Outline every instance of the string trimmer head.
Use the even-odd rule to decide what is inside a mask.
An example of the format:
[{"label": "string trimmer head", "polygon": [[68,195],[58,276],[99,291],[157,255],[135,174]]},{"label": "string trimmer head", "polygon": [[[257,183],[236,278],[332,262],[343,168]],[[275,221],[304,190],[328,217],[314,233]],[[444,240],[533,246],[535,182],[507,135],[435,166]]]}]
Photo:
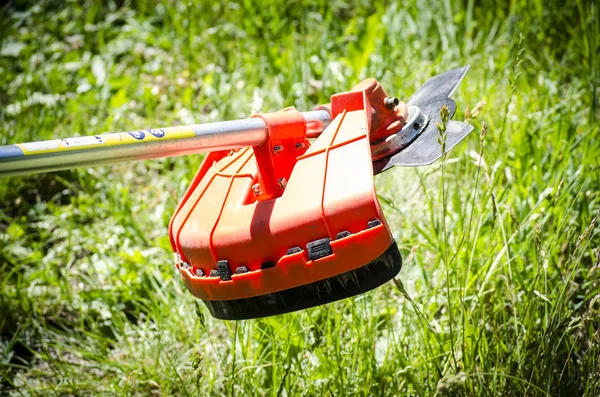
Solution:
[{"label": "string trimmer head", "polygon": [[[213,316],[227,320],[263,317],[313,307],[366,292],[392,279],[401,269],[401,256],[387,224],[374,188],[374,175],[395,165],[416,166],[429,164],[443,156],[436,124],[440,119],[440,110],[446,104],[451,118],[457,107],[450,97],[468,69],[464,67],[438,76],[427,83],[405,105],[387,94],[375,79],[366,80],[349,92],[334,95],[329,106],[321,107],[330,113],[332,122],[313,143],[308,141],[306,120],[294,109],[254,116],[261,118],[268,127],[268,139],[264,144],[239,150],[210,152],[206,157],[170,222],[170,235],[177,267],[188,289],[197,297],[203,300]],[[451,120],[447,125],[446,150],[450,150],[472,130],[471,125]]]},{"label": "string trimmer head", "polygon": [[365,80],[350,91],[332,96],[331,103],[304,114],[291,108],[275,113],[256,115],[250,119],[135,131],[19,144],[0,147],[0,176],[16,175],[121,161],[181,155],[209,151],[170,222],[169,231],[177,268],[190,292],[204,301],[214,317],[230,320],[263,317],[307,308],[366,292],[393,278],[401,269],[401,257],[377,199],[373,179],[375,175],[394,166],[419,166],[433,163],[470,133],[471,125],[450,120],[446,124],[444,145],[439,144],[440,110],[446,105],[449,120],[457,108],[450,97],[468,70],[465,66],[437,76],[423,85],[406,104],[388,95],[375,79]]}]

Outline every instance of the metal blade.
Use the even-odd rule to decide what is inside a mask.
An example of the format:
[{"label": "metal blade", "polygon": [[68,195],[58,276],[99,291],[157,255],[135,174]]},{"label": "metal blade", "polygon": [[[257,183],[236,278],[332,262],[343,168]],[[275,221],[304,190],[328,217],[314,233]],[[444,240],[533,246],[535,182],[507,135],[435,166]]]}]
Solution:
[{"label": "metal blade", "polygon": [[[439,133],[435,124],[441,122],[440,111],[444,104],[448,105],[450,119],[456,112],[456,103],[450,97],[459,85],[469,69],[468,65],[436,76],[425,83],[406,104],[419,107],[430,119],[428,126],[409,146],[387,158],[382,159],[373,163],[375,174],[382,172],[394,166],[419,166],[428,165],[436,161],[443,155],[441,146],[438,142]],[[472,126],[466,123],[454,121],[449,121],[447,125],[447,132],[445,152],[449,151],[461,141],[473,130]]]}]

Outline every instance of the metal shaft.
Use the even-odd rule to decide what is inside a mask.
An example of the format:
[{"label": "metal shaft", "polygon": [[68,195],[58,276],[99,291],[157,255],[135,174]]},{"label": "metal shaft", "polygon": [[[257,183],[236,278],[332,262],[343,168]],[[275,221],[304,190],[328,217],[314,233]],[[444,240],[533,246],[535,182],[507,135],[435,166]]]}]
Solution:
[{"label": "metal shaft", "polygon": [[[90,166],[126,161],[176,156],[212,151],[234,149],[249,146],[258,146],[266,142],[268,135],[266,124],[258,117],[239,120],[126,132],[25,143],[5,146],[0,146],[0,177],[12,176],[54,171],[77,167]],[[307,122],[307,137],[317,137],[327,126],[331,120],[329,112],[322,110],[301,113]]]}]

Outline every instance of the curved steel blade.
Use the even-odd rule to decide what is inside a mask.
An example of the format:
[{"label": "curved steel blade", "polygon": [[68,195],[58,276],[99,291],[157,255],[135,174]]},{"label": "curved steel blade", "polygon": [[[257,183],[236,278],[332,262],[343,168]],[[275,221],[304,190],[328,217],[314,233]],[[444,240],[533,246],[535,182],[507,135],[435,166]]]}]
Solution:
[{"label": "curved steel blade", "polygon": [[[468,65],[436,76],[425,83],[411,98],[407,103],[409,105],[418,106],[430,119],[428,126],[409,146],[387,158],[382,159],[373,163],[375,174],[382,172],[394,166],[419,166],[428,165],[436,161],[443,155],[441,146],[438,142],[438,131],[435,123],[441,122],[440,111],[444,104],[448,105],[450,119],[456,113],[456,104],[450,97],[459,85],[469,69]],[[449,121],[447,125],[445,153],[449,151],[467,136],[474,128],[465,122]]]}]

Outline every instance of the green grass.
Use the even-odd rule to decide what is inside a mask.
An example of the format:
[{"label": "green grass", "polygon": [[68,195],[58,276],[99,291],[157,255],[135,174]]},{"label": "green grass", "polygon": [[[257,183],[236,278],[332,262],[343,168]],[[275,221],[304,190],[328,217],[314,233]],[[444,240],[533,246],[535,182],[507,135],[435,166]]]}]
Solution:
[{"label": "green grass", "polygon": [[[57,137],[245,117],[255,111],[273,111],[293,104],[304,111],[370,76],[377,77],[391,94],[407,99],[420,84],[437,73],[469,63],[472,67],[456,96],[459,120],[468,116],[476,131],[439,163],[422,169],[395,169],[376,177],[379,196],[404,258],[403,270],[396,281],[360,297],[292,314],[252,321],[224,322],[211,318],[202,304],[188,293],[173,267],[166,227],[170,216],[201,161],[201,156],[133,163],[0,180],[0,395],[420,395],[599,396],[600,390],[600,116],[598,86],[600,79],[600,6],[595,0],[496,2],[486,0],[366,1],[264,1],[259,8],[251,2],[88,2],[43,1],[35,5],[18,0],[0,9],[0,144]],[[486,104],[475,117],[471,110],[481,101]]]}]

